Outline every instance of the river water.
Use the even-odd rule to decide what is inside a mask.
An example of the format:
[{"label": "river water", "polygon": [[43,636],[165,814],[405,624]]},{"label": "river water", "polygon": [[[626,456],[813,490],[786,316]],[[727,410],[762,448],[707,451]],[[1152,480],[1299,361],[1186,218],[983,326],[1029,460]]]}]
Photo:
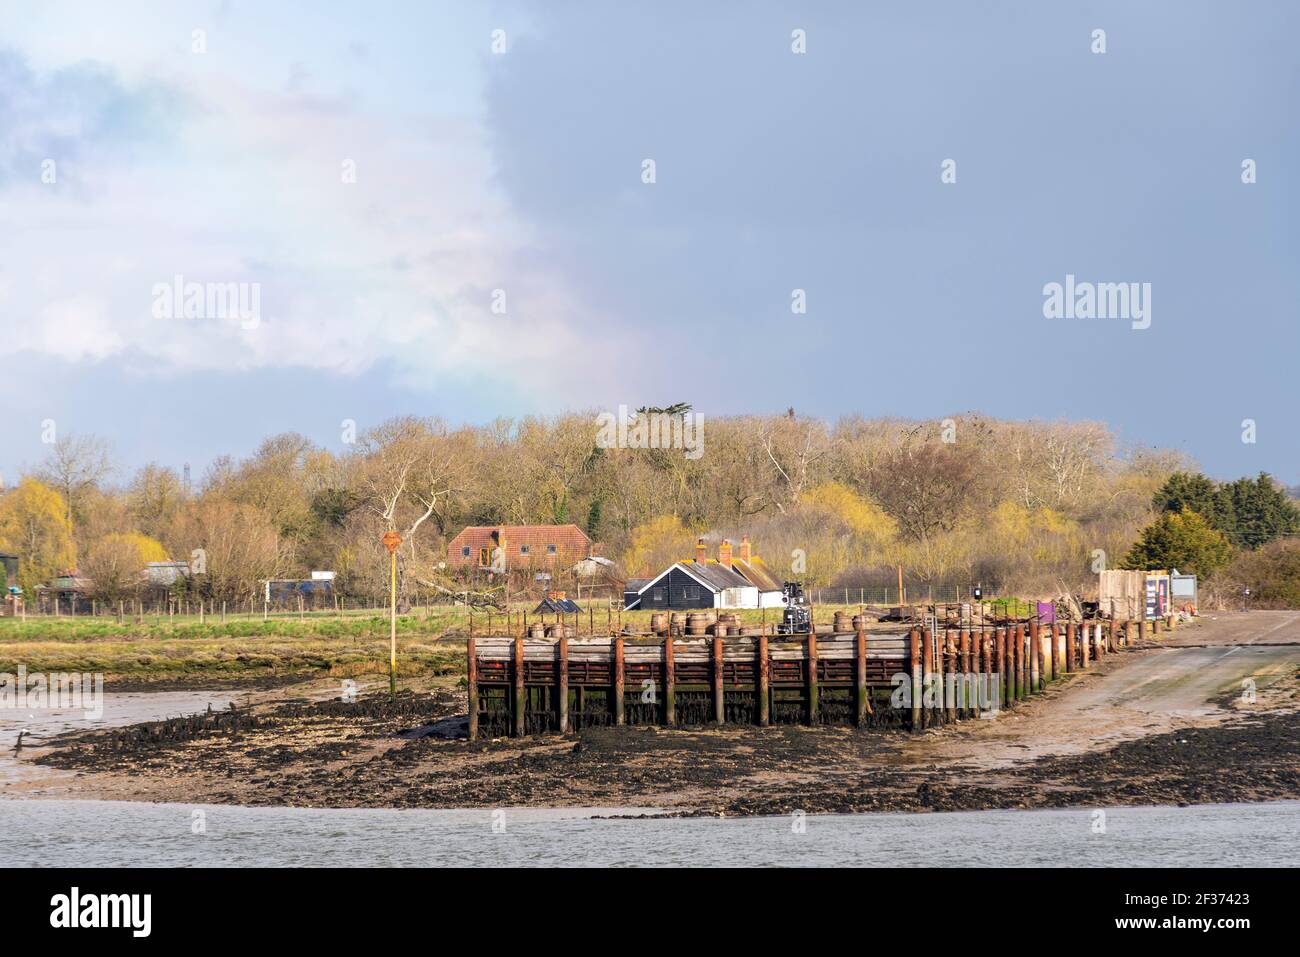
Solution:
[{"label": "river water", "polygon": [[934,814],[813,815],[804,819],[801,832],[794,817],[603,820],[592,811],[504,810],[376,810],[253,808],[38,799],[0,801],[0,866],[536,866],[552,864],[583,866],[908,866],[1294,866],[1300,859],[1300,802],[1106,809],[1103,823],[1094,810],[990,811]]}]

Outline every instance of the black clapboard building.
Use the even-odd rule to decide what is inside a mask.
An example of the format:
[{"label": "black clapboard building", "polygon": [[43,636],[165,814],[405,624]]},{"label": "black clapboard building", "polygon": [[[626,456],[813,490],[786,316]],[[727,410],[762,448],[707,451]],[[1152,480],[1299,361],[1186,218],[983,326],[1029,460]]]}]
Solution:
[{"label": "black clapboard building", "polygon": [[738,572],[716,563],[679,562],[642,586],[635,595],[628,593],[624,610],[689,610],[722,607],[757,607],[757,589]]}]

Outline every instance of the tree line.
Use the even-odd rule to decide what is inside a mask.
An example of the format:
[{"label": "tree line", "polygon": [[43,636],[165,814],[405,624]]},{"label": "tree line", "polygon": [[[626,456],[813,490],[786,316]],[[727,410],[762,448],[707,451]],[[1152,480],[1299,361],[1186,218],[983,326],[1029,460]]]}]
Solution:
[{"label": "tree line", "polygon": [[[186,584],[198,597],[243,602],[259,594],[264,579],[306,577],[312,569],[331,569],[344,596],[369,597],[385,593],[387,563],[380,536],[389,529],[404,535],[399,554],[403,592],[453,578],[442,563],[447,541],[466,525],[575,523],[630,577],[648,575],[691,553],[695,539],[748,536],[775,576],[832,588],[887,584],[901,565],[911,583],[980,583],[999,591],[1046,594],[1095,584],[1095,555],[1166,557],[1144,548],[1149,526],[1200,515],[1229,546],[1227,556],[1254,551],[1292,528],[1294,507],[1267,476],[1220,485],[1199,475],[1179,452],[1121,444],[1101,422],[1004,421],[971,413],[936,422],[849,416],[830,422],[788,413],[710,418],[697,456],[667,448],[615,448],[598,440],[599,413],[592,411],[454,427],[437,418],[396,417],[327,448],[293,432],[272,436],[245,458],[219,457],[190,488],[174,464],[149,463],[127,474],[115,470],[107,443],[92,436],[65,436],[33,472],[0,496],[0,548],[21,556],[20,585],[28,590],[73,567],[94,583],[95,596],[109,602],[135,593],[145,561],[186,560],[202,548],[204,570]],[[693,414],[680,404],[670,414]]]}]

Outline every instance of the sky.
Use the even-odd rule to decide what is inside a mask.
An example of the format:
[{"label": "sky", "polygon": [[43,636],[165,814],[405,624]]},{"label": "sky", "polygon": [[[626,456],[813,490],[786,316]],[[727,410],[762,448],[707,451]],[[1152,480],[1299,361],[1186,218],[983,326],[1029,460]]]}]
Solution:
[{"label": "sky", "polygon": [[[0,472],[9,482],[41,463],[51,434],[94,433],[110,441],[122,475],[149,460],[201,472],[218,454],[248,455],[264,437],[292,429],[341,452],[345,419],[363,429],[393,415],[439,415],[452,422],[689,402],[704,416],[759,412],[940,418],[972,410],[999,417],[1106,421],[1128,444],[1181,449],[1219,479],[1264,471],[1300,484],[1296,233],[1300,6],[1289,3],[584,3],[74,2],[0,2],[0,405],[7,423]],[[1044,288],[1066,279],[1149,288],[1149,326],[1122,318],[1048,318]],[[257,290],[255,316],[190,315],[170,294],[176,282]]]}]

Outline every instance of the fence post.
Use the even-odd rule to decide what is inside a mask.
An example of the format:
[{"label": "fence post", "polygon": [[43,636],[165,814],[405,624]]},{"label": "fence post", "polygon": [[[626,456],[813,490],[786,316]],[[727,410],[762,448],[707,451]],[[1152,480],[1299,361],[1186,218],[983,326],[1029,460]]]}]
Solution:
[{"label": "fence post", "polygon": [[770,722],[770,666],[768,638],[764,627],[758,639],[757,686],[757,702],[758,718],[760,726],[768,726]]},{"label": "fence post", "polygon": [[725,704],[723,682],[723,647],[722,638],[715,633],[712,646],[714,703],[715,721],[719,724],[725,723]]}]

